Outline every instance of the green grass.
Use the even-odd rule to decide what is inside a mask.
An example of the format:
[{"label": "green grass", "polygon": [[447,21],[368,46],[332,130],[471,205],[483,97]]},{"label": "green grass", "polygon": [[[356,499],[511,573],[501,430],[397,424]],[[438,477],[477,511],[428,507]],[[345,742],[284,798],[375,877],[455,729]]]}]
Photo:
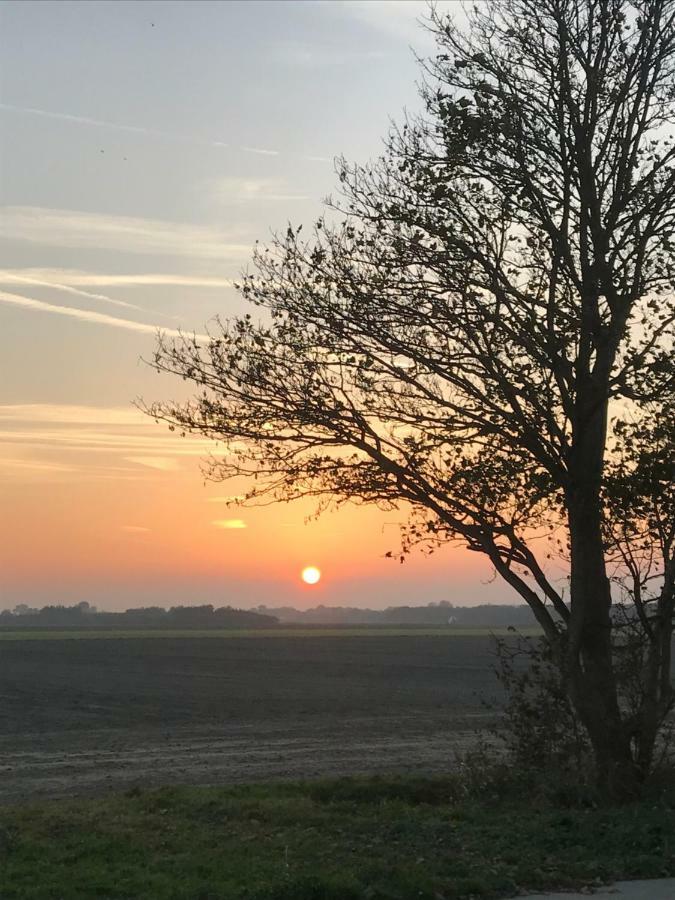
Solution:
[{"label": "green grass", "polygon": [[489,797],[467,799],[452,779],[350,779],[330,782],[223,788],[175,788],[147,791],[135,790],[98,799],[44,802],[20,808],[0,808],[0,897],[4,900],[131,898],[154,900],[418,900],[512,897],[518,890],[576,886],[619,878],[664,876],[675,874],[675,808],[663,798],[616,809],[576,808],[557,810],[542,802]]},{"label": "green grass", "polygon": [[[41,628],[18,630],[0,630],[0,641],[92,639],[188,638],[279,638],[385,636],[466,636],[485,637],[491,635],[504,636],[510,633],[507,628],[465,628],[442,626],[365,626],[361,627],[338,627],[251,629],[82,629]],[[541,634],[541,630],[535,627],[518,628],[519,634],[534,636]]]}]

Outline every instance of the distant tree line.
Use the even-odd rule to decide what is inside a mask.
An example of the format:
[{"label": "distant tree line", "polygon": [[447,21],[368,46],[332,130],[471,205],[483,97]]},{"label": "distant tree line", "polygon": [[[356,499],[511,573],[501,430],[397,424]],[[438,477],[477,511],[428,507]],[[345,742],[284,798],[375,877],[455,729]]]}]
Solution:
[{"label": "distant tree line", "polygon": [[333,607],[321,605],[310,609],[300,610],[290,607],[272,607],[260,606],[253,610],[241,610],[229,606],[216,608],[212,605],[162,607],[158,606],[131,608],[123,612],[98,611],[96,607],[84,602],[73,605],[50,605],[40,608],[33,608],[23,604],[15,606],[13,610],[0,611],[0,626],[56,627],[61,626],[75,627],[162,628],[202,628],[269,627],[280,624],[285,625],[453,625],[459,627],[518,627],[535,625],[536,621],[529,607],[525,605],[506,605],[488,604],[470,607],[456,606],[446,601],[422,606],[394,606],[379,610],[350,607]]},{"label": "distant tree line", "polygon": [[240,627],[244,628],[267,627],[278,624],[278,619],[272,615],[233,608],[229,606],[216,608],[212,605],[186,606],[177,606],[167,609],[158,606],[128,609],[123,612],[101,612],[85,601],[72,606],[51,605],[38,609],[22,605],[0,612],[0,625],[25,625],[33,627],[44,626],[76,626],[97,627],[104,626],[129,627],[164,627],[177,628]]},{"label": "distant tree line", "polygon": [[470,607],[455,606],[447,601],[422,606],[394,606],[381,610],[346,607],[330,607],[321,605],[307,610],[300,610],[290,607],[269,608],[265,606],[256,607],[257,613],[274,616],[283,624],[327,625],[331,624],[352,625],[364,624],[381,625],[452,625],[460,627],[515,627],[536,625],[536,620],[528,605],[507,605],[487,604]]}]

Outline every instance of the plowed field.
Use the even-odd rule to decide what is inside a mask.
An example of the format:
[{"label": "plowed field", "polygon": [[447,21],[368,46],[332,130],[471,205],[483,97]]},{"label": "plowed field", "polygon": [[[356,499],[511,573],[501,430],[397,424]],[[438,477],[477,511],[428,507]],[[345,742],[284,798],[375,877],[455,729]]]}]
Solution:
[{"label": "plowed field", "polygon": [[362,634],[322,632],[316,635],[217,637],[152,637],[8,640],[0,643],[0,802],[162,783],[212,783],[397,771],[443,772],[453,767],[455,751],[468,747],[488,717],[479,697],[500,698],[493,671],[489,636],[416,633],[394,634],[370,630]]}]

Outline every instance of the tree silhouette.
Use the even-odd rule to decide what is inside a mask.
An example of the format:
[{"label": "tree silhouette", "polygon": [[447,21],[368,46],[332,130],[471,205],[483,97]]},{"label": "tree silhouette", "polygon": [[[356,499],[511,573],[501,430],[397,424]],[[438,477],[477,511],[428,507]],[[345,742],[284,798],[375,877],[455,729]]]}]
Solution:
[{"label": "tree silhouette", "polygon": [[[475,7],[466,28],[431,10],[438,53],[423,63],[425,113],[392,130],[381,159],[364,166],[338,161],[340,194],[306,240],[299,225],[256,252],[254,269],[239,287],[261,313],[214,326],[207,345],[196,339],[160,340],[153,365],[195,383],[198,392],[187,404],[154,404],[147,411],[176,427],[227,442],[229,453],[208,463],[209,477],[252,476],[249,501],[315,496],[330,504],[355,500],[411,510],[403,547],[456,540],[487,556],[498,574],[530,605],[564,672],[569,696],[591,739],[600,783],[610,794],[632,793],[649,771],[657,732],[673,701],[669,674],[673,605],[673,527],[666,510],[672,475],[673,376],[675,173],[675,2],[669,0],[501,0]],[[640,702],[628,709],[617,681],[617,654],[628,632],[612,613],[612,579],[620,580],[636,605],[640,640]],[[569,558],[569,596],[551,575],[548,558],[556,552]]]}]

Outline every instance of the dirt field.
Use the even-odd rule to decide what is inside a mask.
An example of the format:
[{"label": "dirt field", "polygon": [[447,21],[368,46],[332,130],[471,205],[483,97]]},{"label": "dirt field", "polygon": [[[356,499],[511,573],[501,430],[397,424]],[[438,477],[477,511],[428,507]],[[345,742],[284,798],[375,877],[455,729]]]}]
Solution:
[{"label": "dirt field", "polygon": [[469,747],[487,716],[478,696],[500,696],[491,668],[491,643],[487,636],[371,634],[208,638],[204,637],[3,641],[0,647],[0,801],[8,802],[41,796],[96,792],[106,789],[165,783],[208,783],[393,771],[447,771],[453,764],[454,750]]}]

